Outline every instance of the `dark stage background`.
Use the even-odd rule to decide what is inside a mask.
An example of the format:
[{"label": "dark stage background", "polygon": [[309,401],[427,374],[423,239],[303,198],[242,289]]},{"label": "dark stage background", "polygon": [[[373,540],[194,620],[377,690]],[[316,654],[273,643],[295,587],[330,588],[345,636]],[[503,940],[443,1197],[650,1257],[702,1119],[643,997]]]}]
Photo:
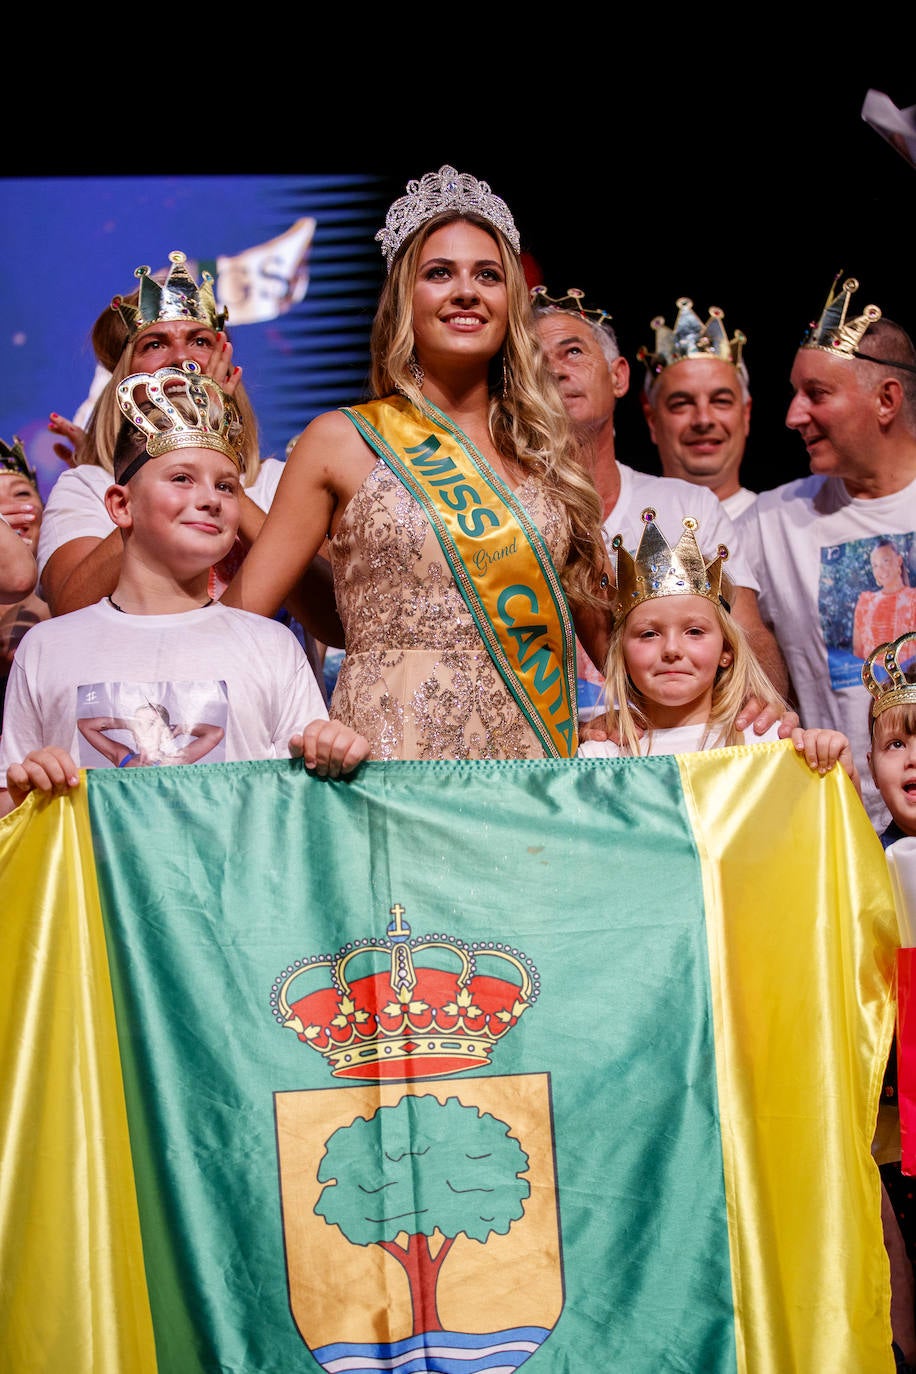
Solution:
[{"label": "dark stage background", "polygon": [[[354,82],[337,103],[304,83],[274,82],[269,95],[246,87],[244,103],[229,104],[236,137],[158,140],[128,139],[130,175],[213,175],[368,178],[378,199],[378,228],[386,206],[414,178],[447,162],[488,181],[514,212],[523,241],[553,296],[575,285],[609,312],[634,370],[630,393],[618,406],[618,452],[624,462],[657,471],[637,398],[643,375],[635,351],[654,339],[648,322],[658,313],[673,323],[677,296],[690,296],[701,315],[711,304],[722,307],[729,332],[744,331],[753,398],[752,429],[743,477],[755,489],[769,488],[808,471],[803,445],[784,425],[793,355],[806,324],[819,314],[836,273],[858,277],[857,311],[872,301],[916,335],[913,252],[916,170],[860,117],[868,89],[883,91],[901,110],[916,102],[908,39],[905,69],[887,58],[875,65],[851,38],[781,55],[777,62],[760,55],[760,70],[726,65],[709,73],[692,53],[659,67],[652,55],[615,47],[613,73],[589,77],[569,62],[506,77],[497,56],[471,50],[463,67],[453,41],[414,81],[409,63],[392,88]],[[8,174],[72,177],[122,174],[125,158],[114,142],[63,120],[50,143],[7,159]],[[360,255],[357,295],[341,270],[334,285],[357,347],[368,338],[374,287],[382,278],[381,257]],[[49,275],[58,293],[81,268],[79,261],[47,263],[37,253],[26,269]],[[299,406],[286,377],[283,434],[309,418],[315,395]],[[318,358],[323,350],[315,295],[297,308]],[[180,243],[157,238],[137,261],[161,258]],[[5,253],[3,276],[20,278],[25,266]],[[358,355],[347,364],[350,382],[362,375]],[[257,395],[260,382],[249,367],[245,379]],[[359,227],[372,241],[371,211]],[[243,332],[235,340],[243,362],[246,345]],[[35,245],[40,251],[42,225],[34,225]],[[59,208],[67,213],[65,180]]]},{"label": "dark stage background", "polygon": [[[509,203],[520,229],[523,248],[536,257],[551,295],[563,295],[571,285],[585,289],[588,303],[610,310],[622,350],[631,362],[631,391],[617,406],[618,457],[641,469],[659,471],[638,401],[645,370],[635,361],[638,347],[655,342],[650,322],[657,313],[673,324],[677,297],[689,296],[701,317],[711,304],[722,307],[730,337],[738,327],[748,336],[745,352],[753,399],[751,432],[742,474],[745,484],[759,491],[808,473],[802,441],[784,426],[793,357],[807,322],[819,315],[837,272],[860,280],[853,307],[874,303],[916,337],[916,170],[860,116],[868,88],[881,89],[901,110],[916,102],[916,75],[887,84],[866,69],[858,79],[849,53],[842,69],[801,102],[789,72],[745,85],[729,110],[724,92],[712,84],[705,100],[685,90],[680,110],[671,88],[645,95],[637,118],[631,103],[592,93],[585,116],[574,95],[556,100],[547,119],[541,161],[498,153],[484,141],[425,141],[417,156],[398,157],[395,187],[446,159],[484,179]],[[598,136],[602,126],[608,130],[603,151]],[[792,98],[791,114],[781,101]]]}]

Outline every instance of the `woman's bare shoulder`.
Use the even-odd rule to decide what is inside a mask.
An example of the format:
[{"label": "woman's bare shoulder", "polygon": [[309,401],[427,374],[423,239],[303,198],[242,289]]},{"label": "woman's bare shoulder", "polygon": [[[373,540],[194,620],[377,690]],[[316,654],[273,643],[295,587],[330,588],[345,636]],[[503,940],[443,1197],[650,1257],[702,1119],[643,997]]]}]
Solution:
[{"label": "woman's bare shoulder", "polygon": [[317,435],[322,436],[326,434],[338,436],[357,432],[352,421],[347,415],[342,407],[322,412],[313,418],[303,431],[303,435]]},{"label": "woman's bare shoulder", "polygon": [[364,450],[364,445],[357,430],[353,424],[341,410],[330,410],[321,413],[313,418],[302,431],[288,457],[293,458],[298,451],[313,452],[327,448],[330,444],[338,453],[341,449],[351,448],[355,453]]}]

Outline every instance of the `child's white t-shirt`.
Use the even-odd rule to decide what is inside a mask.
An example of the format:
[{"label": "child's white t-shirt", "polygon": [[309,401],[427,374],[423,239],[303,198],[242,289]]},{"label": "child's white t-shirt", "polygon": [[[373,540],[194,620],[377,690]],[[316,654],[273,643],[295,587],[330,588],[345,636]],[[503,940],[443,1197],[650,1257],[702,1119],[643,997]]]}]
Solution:
[{"label": "child's white t-shirt", "polygon": [[[704,722],[685,726],[654,730],[640,739],[640,750],[642,755],[669,755],[696,752],[717,747],[722,734],[714,730],[704,742],[703,738],[708,728]],[[576,757],[602,757],[609,758],[630,757],[629,752],[609,739],[605,740],[584,740],[580,742]],[[744,744],[763,743],[779,739],[779,722],[775,722],[763,735],[757,735],[751,730],[745,730],[743,740]]]},{"label": "child's white t-shirt", "polygon": [[[107,597],[94,605],[40,622],[26,632],[17,651],[7,687],[0,750],[0,786],[4,785],[8,767],[35,749],[55,745],[68,751],[80,767],[129,766],[150,755],[149,739],[158,740],[154,763],[182,762],[181,750],[198,738],[218,739],[199,762],[219,762],[289,757],[288,741],[313,719],[327,719],[327,709],[307,656],[292,631],[277,621],[219,603],[173,615],[141,615],[118,612]],[[112,748],[87,729],[90,720],[105,731]],[[116,719],[133,722],[131,728],[99,723]],[[103,755],[89,742],[92,737],[108,751]]]}]

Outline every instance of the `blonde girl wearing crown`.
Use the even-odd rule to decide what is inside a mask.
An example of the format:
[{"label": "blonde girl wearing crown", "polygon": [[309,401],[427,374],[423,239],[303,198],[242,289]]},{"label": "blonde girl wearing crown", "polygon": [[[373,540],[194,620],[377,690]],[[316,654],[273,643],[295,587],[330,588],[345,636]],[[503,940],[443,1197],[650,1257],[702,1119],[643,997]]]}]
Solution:
[{"label": "blonde girl wearing crown", "polygon": [[370,740],[372,759],[527,759],[574,756],[577,741],[575,635],[599,665],[605,661],[609,625],[609,563],[600,533],[600,503],[538,341],[514,223],[507,207],[484,182],[446,166],[408,185],[407,194],[392,205],[378,237],[389,269],[372,328],[371,401],[315,417],[294,446],[264,528],[226,595],[229,603],[270,616],[294,588],[326,537],[347,647],[329,711]]},{"label": "blonde girl wearing crown", "polygon": [[[605,670],[612,703],[607,712],[608,739],[583,741],[579,747],[579,757],[613,757],[694,752],[717,747],[763,743],[780,738],[776,724],[761,736],[736,729],[735,722],[750,695],[783,711],[787,708],[750,648],[744,630],[731,614],[728,601],[730,585],[723,566],[728,551],[722,546],[708,564],[696,543],[696,521],[685,518],[682,539],[672,548],[654,522],[654,510],[643,511],[644,529],[635,558],[615,539],[618,552],[615,618]],[[859,782],[848,740],[839,731],[795,728],[790,739],[812,768],[824,774],[839,761],[858,789]]]}]

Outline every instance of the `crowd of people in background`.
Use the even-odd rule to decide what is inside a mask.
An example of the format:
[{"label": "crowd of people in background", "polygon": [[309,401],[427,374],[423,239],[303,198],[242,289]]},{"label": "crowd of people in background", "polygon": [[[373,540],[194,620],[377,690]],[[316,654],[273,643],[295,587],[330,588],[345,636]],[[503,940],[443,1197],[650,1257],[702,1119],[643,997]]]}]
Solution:
[{"label": "crowd of people in background", "polygon": [[[319,775],[339,778],[367,760],[570,759],[670,753],[788,739],[816,772],[842,767],[885,843],[916,834],[916,680],[906,655],[916,639],[916,588],[910,581],[916,531],[916,346],[877,304],[855,305],[856,280],[834,281],[795,355],[786,423],[805,443],[810,474],[759,495],[742,486],[741,469],[752,418],[744,333],[728,333],[721,310],[678,298],[672,324],[657,314],[638,357],[640,402],[663,476],[631,468],[616,454],[614,412],[632,383],[608,314],[577,287],[559,295],[526,278],[510,207],[485,184],[446,165],[407,187],[377,234],[387,269],[372,332],[368,395],[310,421],[282,460],[260,456],[257,423],[209,276],[197,282],[176,250],[161,273],[138,268],[139,288],[102,310],[91,332],[97,360],[109,373],[84,428],[53,415],[65,463],[44,507],[22,443],[0,443],[0,591],[3,658],[0,809],[8,813],[35,791],[54,797],[79,785],[79,769],[298,756]],[[913,1275],[916,1236],[893,1142],[882,1158],[898,1364],[916,1363]],[[328,645],[342,654],[329,694],[320,665]]]}]

